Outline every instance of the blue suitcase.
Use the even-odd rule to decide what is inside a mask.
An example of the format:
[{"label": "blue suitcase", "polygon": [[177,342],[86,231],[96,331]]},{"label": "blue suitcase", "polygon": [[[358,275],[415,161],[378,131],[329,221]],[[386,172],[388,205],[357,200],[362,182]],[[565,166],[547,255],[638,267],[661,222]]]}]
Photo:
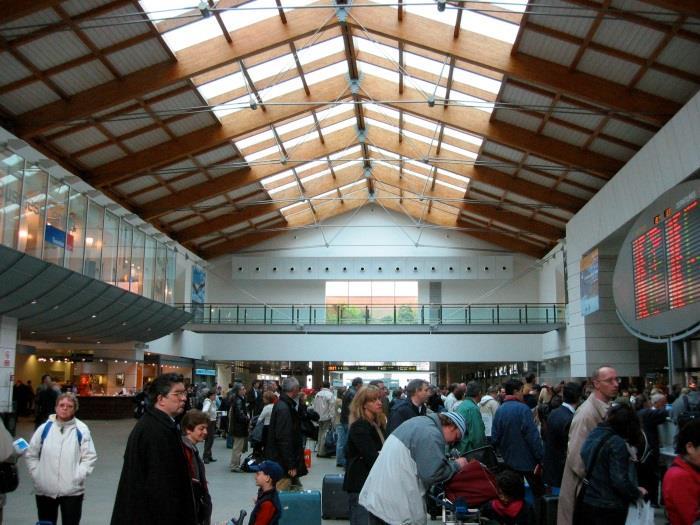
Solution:
[{"label": "blue suitcase", "polygon": [[282,509],[279,525],[321,525],[322,521],[321,514],[321,493],[317,490],[306,490],[304,491],[287,491],[279,492],[280,502]]}]

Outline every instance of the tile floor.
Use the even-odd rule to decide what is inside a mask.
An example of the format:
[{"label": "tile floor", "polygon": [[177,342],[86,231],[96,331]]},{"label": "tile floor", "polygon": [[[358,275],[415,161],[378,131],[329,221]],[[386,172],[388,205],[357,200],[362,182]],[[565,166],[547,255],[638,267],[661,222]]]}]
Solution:
[{"label": "tile floor", "polygon": [[[81,525],[104,525],[109,523],[123,460],[123,454],[127,439],[136,420],[101,421],[85,421],[91,430],[98,455],[98,462],[92,475],[88,478]],[[252,474],[229,472],[230,449],[226,449],[224,439],[216,438],[214,445],[214,456],[218,461],[207,465],[207,475],[214,504],[213,524],[225,523],[233,514],[237,517],[240,509],[252,510],[256,489]],[[16,491],[8,495],[4,516],[4,525],[34,525],[36,521],[36,510],[33,492],[24,461],[20,460],[20,485]],[[310,474],[302,479],[305,488],[320,490],[324,474],[341,472],[335,465],[335,459],[318,459],[314,455]],[[18,424],[17,436],[30,440],[33,430],[33,421],[23,420]],[[324,524],[340,524],[349,522],[324,520]]]},{"label": "tile floor", "polygon": [[[98,462],[94,472],[88,479],[81,525],[104,525],[109,523],[115,495],[123,462],[122,458],[128,435],[136,421],[132,419],[112,421],[86,421],[91,430],[98,455]],[[214,457],[219,460],[206,466],[214,507],[212,525],[223,525],[232,515],[237,517],[240,509],[252,510],[256,489],[252,474],[229,472],[230,449],[226,449],[224,439],[216,438],[214,445]],[[4,513],[4,525],[34,525],[36,521],[36,509],[32,487],[24,462],[20,460],[20,485],[16,491],[8,495]],[[335,459],[317,459],[314,454],[310,473],[302,479],[305,489],[321,490],[323,475],[342,472],[335,465]],[[17,436],[30,440],[33,430],[33,421],[21,419],[17,429]],[[666,524],[662,510],[656,510],[655,525]],[[348,525],[348,521],[323,520],[323,525]]]}]

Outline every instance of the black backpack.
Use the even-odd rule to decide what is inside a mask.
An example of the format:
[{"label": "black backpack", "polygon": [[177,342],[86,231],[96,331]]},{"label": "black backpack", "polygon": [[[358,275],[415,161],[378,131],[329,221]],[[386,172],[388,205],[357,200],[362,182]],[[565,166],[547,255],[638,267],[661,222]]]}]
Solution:
[{"label": "black backpack", "polygon": [[700,395],[692,404],[690,401],[690,395],[683,396],[683,409],[680,413],[677,420],[679,429],[681,428],[691,421],[696,419],[700,419]]}]

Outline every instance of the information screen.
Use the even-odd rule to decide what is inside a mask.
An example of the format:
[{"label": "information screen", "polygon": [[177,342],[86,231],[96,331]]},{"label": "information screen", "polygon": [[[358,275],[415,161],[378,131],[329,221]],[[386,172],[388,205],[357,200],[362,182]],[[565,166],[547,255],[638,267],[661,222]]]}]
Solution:
[{"label": "information screen", "polygon": [[700,299],[700,212],[697,198],[682,209],[670,215],[666,219],[632,241],[632,252],[635,308],[636,318],[642,319],[692,304]]}]

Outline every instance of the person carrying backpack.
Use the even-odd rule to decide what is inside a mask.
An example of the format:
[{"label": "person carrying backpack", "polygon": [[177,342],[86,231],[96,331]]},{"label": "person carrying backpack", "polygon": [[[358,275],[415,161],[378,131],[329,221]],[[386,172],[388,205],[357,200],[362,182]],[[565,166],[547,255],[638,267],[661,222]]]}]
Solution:
[{"label": "person carrying backpack", "polygon": [[93,470],[97,457],[89,428],[81,421],[74,416],[78,408],[78,400],[73,393],[64,393],[58,396],[54,414],[50,415],[48,421],[39,426],[31,439],[30,444],[25,456],[29,473],[34,485],[39,521],[57,523],[59,507],[63,525],[78,525],[81,517],[86,478]]}]

